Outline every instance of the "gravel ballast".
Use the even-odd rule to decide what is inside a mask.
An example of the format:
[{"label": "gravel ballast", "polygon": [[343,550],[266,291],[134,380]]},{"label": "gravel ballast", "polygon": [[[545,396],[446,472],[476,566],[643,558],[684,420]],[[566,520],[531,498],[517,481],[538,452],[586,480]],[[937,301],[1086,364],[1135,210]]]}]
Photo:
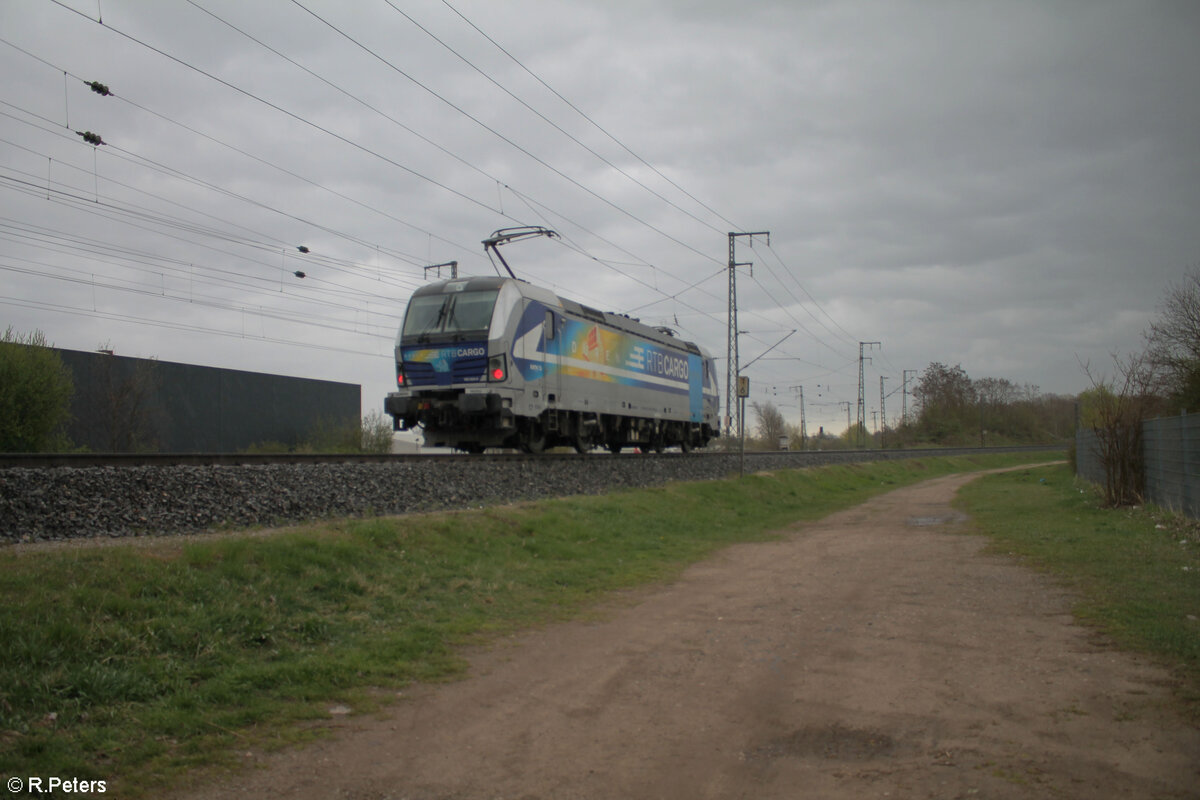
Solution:
[{"label": "gravel ballast", "polygon": [[[719,479],[739,472],[739,458],[737,454],[669,455],[659,456],[505,460],[461,458],[416,459],[372,464],[336,463],[229,466],[153,466],[33,468],[0,468],[0,544],[84,538],[175,534],[289,523],[332,517],[385,515],[506,503],[514,501],[660,485],[668,482]],[[842,462],[934,455],[928,451],[832,452],[746,454],[747,471],[792,468]],[[944,450],[935,455],[952,455],[970,451]]]}]

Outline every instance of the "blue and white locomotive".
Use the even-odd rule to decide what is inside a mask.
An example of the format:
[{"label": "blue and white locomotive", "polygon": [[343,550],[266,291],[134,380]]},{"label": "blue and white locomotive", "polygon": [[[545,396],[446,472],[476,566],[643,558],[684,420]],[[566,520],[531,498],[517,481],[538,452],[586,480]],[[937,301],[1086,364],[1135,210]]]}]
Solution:
[{"label": "blue and white locomotive", "polygon": [[712,357],[697,345],[677,338],[667,329],[650,327],[625,316],[602,312],[514,278],[474,277],[436,282],[418,289],[411,298],[395,345],[397,390],[386,397],[385,407],[398,431],[422,427],[426,444],[479,453],[492,446],[539,452],[551,446],[570,445],[580,452],[602,446],[615,453],[628,446],[657,451],[676,445],[685,451],[704,446],[719,433],[717,374]]}]

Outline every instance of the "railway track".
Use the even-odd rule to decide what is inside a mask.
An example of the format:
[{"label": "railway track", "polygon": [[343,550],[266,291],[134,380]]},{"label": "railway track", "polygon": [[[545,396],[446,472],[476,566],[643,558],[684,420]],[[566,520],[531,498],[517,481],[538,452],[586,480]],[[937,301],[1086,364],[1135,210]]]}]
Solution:
[{"label": "railway track", "polygon": [[[100,454],[0,456],[0,544],[67,539],[161,535],[286,524],[331,517],[362,517],[481,506],[660,485],[670,482],[718,479],[737,474],[744,467],[739,453],[622,454],[370,455],[112,455]],[[746,453],[745,471],[771,471],[829,464],[981,453],[1054,450],[1055,448],[1013,448]]]},{"label": "railway track", "polygon": [[[562,461],[670,459],[739,458],[739,451],[706,451],[654,453],[624,453],[617,455],[598,450],[588,454],[568,452],[533,455],[518,453],[486,453],[478,455],[439,453],[417,454],[294,454],[243,454],[239,453],[147,454],[80,453],[62,454],[0,454],[0,469],[20,468],[35,469],[101,467],[180,467],[346,464],[388,464],[448,462],[558,462]],[[842,461],[869,460],[1013,452],[1050,452],[1064,448],[1058,445],[972,448],[928,448],[893,450],[767,451],[746,451],[745,458],[750,462],[765,460],[824,463],[832,456]]]}]

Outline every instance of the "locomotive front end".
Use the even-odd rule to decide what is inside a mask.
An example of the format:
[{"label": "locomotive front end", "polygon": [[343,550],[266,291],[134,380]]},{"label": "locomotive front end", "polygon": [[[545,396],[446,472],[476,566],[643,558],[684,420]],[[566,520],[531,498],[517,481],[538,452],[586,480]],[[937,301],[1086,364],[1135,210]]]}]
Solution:
[{"label": "locomotive front end", "polygon": [[438,282],[415,291],[410,301],[395,346],[397,390],[386,397],[385,410],[393,417],[395,430],[407,430],[420,426],[424,432],[426,444],[473,451],[500,445],[514,432],[508,361],[503,331],[520,296],[503,279],[482,277]]}]

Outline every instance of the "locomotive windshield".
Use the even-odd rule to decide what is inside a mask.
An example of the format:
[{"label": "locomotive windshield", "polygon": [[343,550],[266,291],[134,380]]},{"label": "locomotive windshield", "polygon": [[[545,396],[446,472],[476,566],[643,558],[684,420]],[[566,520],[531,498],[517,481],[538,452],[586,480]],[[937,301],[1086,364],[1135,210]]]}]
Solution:
[{"label": "locomotive windshield", "polygon": [[476,333],[488,331],[498,293],[498,290],[466,291],[415,296],[410,300],[401,334],[404,339],[415,337],[425,338],[431,335]]}]

